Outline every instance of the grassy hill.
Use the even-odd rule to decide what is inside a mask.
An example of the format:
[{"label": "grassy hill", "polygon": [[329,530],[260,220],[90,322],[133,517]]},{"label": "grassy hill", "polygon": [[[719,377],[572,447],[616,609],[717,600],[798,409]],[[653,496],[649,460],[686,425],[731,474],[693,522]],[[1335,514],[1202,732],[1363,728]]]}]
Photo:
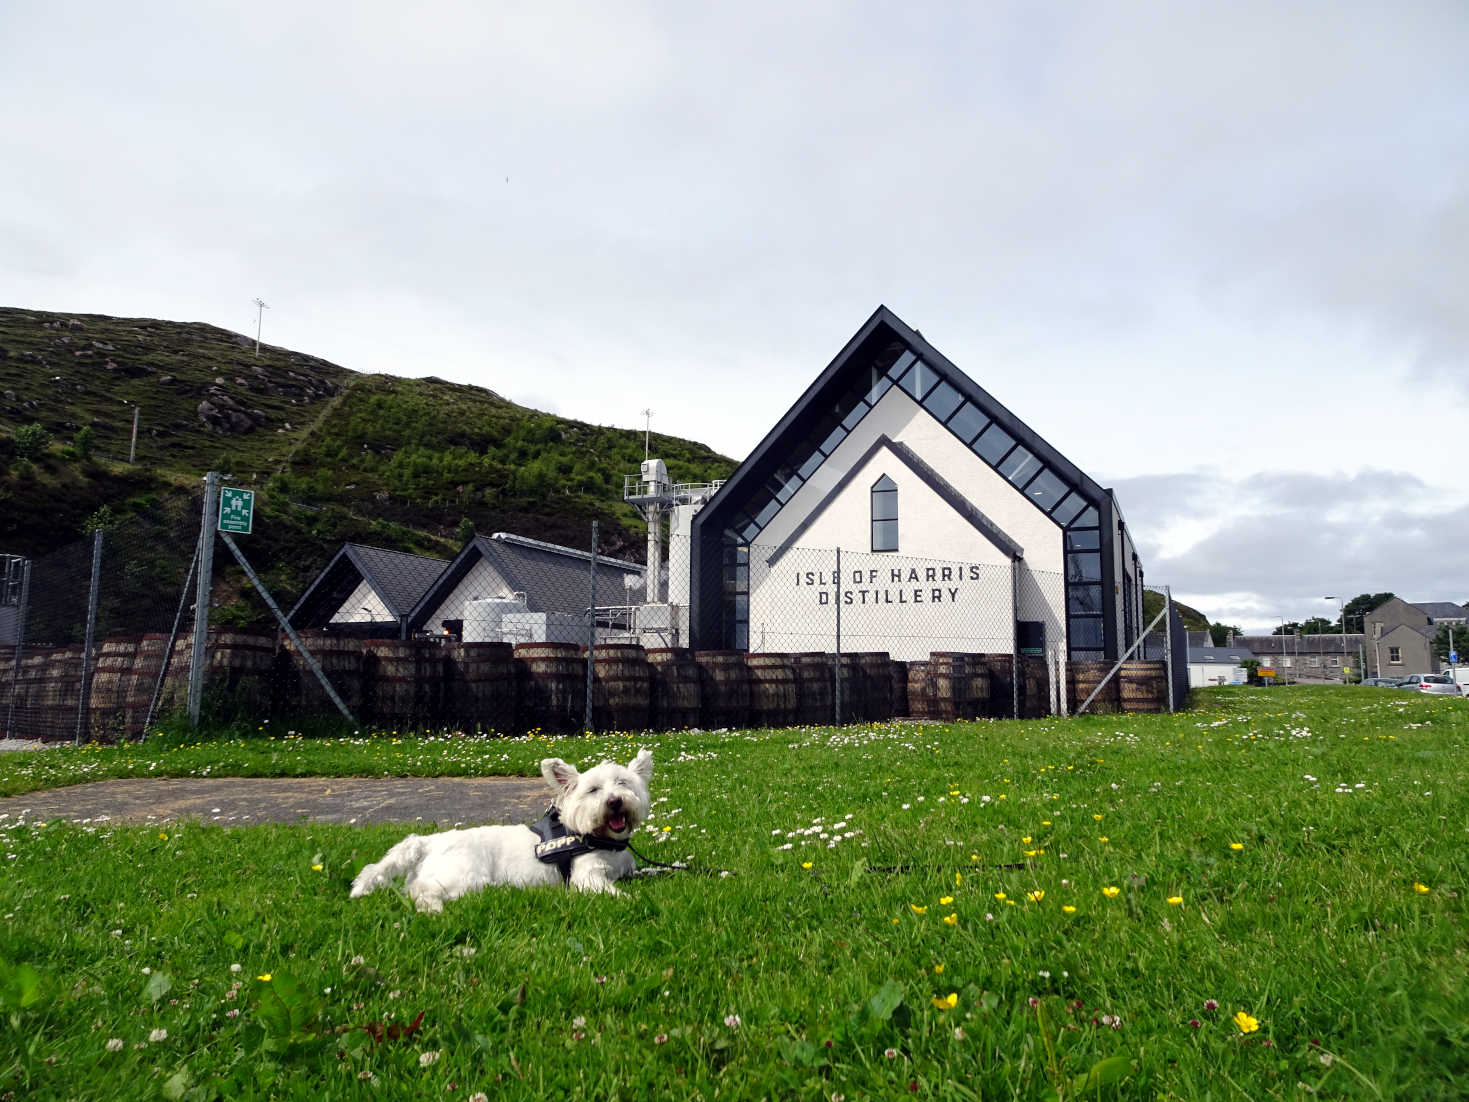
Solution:
[{"label": "grassy hill", "polygon": [[[257,520],[247,551],[282,599],[292,599],[344,539],[447,557],[459,549],[465,520],[482,532],[502,530],[576,546],[587,546],[592,519],[601,522],[603,552],[640,560],[644,537],[636,512],[621,503],[623,474],[636,473],[644,452],[641,432],[586,424],[524,408],[486,389],[438,380],[366,375],[290,349],[254,344],[254,339],[209,325],[0,308],[0,551],[40,557],[79,540],[104,505],[113,521],[169,503],[173,517],[189,515],[178,505],[197,493],[206,470],[228,472],[230,484],[257,490]],[[655,434],[653,446],[676,480],[701,481],[726,477],[737,464],[695,442]],[[190,553],[197,521],[174,534],[178,556]],[[127,463],[135,413],[138,419],[135,463]],[[41,448],[33,438],[42,430],[51,437]]]}]

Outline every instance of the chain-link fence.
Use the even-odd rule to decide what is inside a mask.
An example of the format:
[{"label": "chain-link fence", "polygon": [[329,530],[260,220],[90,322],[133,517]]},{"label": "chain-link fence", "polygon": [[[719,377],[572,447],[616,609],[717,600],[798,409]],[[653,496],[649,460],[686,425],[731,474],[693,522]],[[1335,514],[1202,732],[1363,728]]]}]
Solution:
[{"label": "chain-link fence", "polygon": [[151,717],[175,706],[189,677],[194,597],[186,591],[200,509],[199,501],[178,500],[144,507],[134,515],[48,555],[30,559],[6,555],[0,594],[0,722],[5,736],[57,740],[117,739],[141,734]]},{"label": "chain-link fence", "polygon": [[[139,736],[159,715],[186,710],[192,719],[242,717],[290,725],[326,716],[387,730],[442,729],[503,731],[762,726],[884,720],[895,716],[944,719],[1163,710],[1180,702],[1187,685],[1175,613],[1128,627],[1119,662],[1072,661],[1069,646],[1066,578],[1001,554],[977,562],[835,548],[736,546],[717,565],[716,607],[694,609],[689,538],[672,537],[654,587],[641,564],[601,553],[595,524],[580,549],[504,533],[475,536],[453,560],[351,544],[321,548],[321,570],[300,594],[271,594],[247,558],[247,543],[199,524],[209,499],[150,509],[42,559],[0,559],[0,715],[7,737],[113,740]],[[252,623],[209,623],[197,638],[193,612],[201,591],[213,609],[249,584],[270,614]],[[196,589],[200,560],[208,582]]]}]

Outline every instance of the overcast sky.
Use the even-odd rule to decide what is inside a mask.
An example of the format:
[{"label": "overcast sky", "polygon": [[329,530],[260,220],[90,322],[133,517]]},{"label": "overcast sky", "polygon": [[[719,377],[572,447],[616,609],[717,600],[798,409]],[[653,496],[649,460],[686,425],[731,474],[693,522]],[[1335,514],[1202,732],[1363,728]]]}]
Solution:
[{"label": "overcast sky", "polygon": [[1213,618],[1254,629],[1336,610],[1324,597],[1390,589],[1410,600],[1469,600],[1469,450],[1469,4],[1447,3],[836,3],[579,3],[232,1],[6,0],[0,29],[0,304],[203,322],[253,334],[260,296],[265,339],[363,371],[447,377],[565,416],[635,428],[651,406],[654,427],[743,458],[880,302],[886,304],[1096,480],[1116,488],[1149,576]]}]

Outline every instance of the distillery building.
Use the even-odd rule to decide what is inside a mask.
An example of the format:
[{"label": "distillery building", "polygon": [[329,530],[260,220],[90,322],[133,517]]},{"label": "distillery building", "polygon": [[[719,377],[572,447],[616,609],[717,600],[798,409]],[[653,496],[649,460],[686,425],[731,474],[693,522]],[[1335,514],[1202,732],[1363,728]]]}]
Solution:
[{"label": "distillery building", "polygon": [[1117,500],[886,307],[879,307],[731,476],[689,519],[689,643],[697,648],[796,651],[865,650],[886,650],[895,658],[920,658],[938,650],[1018,652],[1078,663],[1119,658],[1143,630],[1143,570]]}]

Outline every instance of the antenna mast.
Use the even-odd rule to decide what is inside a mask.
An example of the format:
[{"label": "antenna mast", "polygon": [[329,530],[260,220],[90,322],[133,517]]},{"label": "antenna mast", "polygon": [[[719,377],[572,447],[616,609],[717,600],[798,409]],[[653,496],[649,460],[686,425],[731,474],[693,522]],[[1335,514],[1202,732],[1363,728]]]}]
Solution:
[{"label": "antenna mast", "polygon": [[641,411],[645,418],[645,462],[650,456],[650,446],[649,448],[651,418],[653,414],[652,409],[645,409]]},{"label": "antenna mast", "polygon": [[255,345],[255,355],[258,359],[260,345],[261,325],[263,317],[263,310],[269,307],[258,296],[252,300],[257,307],[257,335]]}]

